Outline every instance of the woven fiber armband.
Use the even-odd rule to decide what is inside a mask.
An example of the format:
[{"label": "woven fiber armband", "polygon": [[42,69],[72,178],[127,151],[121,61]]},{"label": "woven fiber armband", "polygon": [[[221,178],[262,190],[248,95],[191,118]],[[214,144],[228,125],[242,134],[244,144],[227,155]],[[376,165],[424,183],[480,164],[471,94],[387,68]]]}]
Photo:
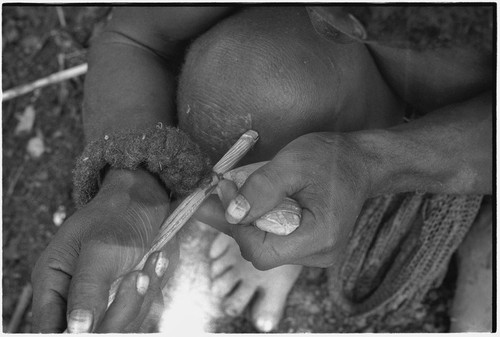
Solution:
[{"label": "woven fiber armband", "polygon": [[155,127],[142,132],[132,131],[115,133],[107,135],[100,139],[90,142],[85,148],[81,156],[77,159],[75,168],[73,172],[74,198],[76,205],[80,207],[86,204],[97,194],[102,171],[107,167],[134,170],[138,168],[143,168],[159,177],[167,189],[178,195],[185,195],[192,191],[211,171],[211,165],[208,157],[200,148],[185,132],[173,127],[165,127],[160,123]]}]

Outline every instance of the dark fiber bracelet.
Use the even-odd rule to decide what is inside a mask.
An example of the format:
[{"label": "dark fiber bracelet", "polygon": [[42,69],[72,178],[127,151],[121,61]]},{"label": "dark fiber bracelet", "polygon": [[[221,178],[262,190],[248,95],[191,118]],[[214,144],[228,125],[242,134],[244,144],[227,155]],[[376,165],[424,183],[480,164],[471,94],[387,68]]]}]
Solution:
[{"label": "dark fiber bracelet", "polygon": [[73,183],[74,187],[73,196],[77,206],[81,207],[94,198],[99,189],[99,184],[102,172],[107,167],[121,169],[132,169],[143,168],[154,174],[162,181],[166,188],[176,195],[183,196],[191,192],[211,171],[211,165],[208,157],[192,139],[184,132],[177,128],[164,126],[160,122],[156,126],[144,131],[124,131],[106,135],[102,138],[88,143],[81,156],[77,159],[75,168],[73,172]]}]

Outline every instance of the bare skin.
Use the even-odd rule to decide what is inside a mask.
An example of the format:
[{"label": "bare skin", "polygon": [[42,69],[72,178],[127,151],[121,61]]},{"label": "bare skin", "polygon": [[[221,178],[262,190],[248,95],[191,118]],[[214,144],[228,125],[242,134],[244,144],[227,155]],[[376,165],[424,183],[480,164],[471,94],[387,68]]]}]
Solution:
[{"label": "bare skin", "polygon": [[[276,10],[259,8],[245,10],[221,22],[197,40],[190,48],[180,80],[178,99],[179,125],[207,149],[214,158],[220,157],[228,149],[230,142],[250,127],[259,131],[260,139],[254,150],[244,159],[245,163],[271,159],[282,146],[299,136],[315,131],[346,131],[394,125],[402,120],[401,104],[389,90],[383,81],[367,51],[362,45],[329,45],[315,33],[303,8],[295,8]],[[283,312],[286,299],[301,270],[300,266],[284,266],[265,272],[257,270],[242,258],[235,242],[222,235],[214,243],[213,251],[224,251],[223,255],[213,260],[214,288],[224,297],[223,306],[231,316],[241,313],[253,295],[257,293],[259,301],[252,307],[252,322],[261,331],[270,331],[277,327]],[[366,93],[355,99],[350,88],[355,88],[360,92]],[[375,107],[369,115],[367,106]],[[291,32],[283,37],[282,30]],[[370,81],[365,81],[364,76],[370,77]],[[347,85],[344,77],[350,77]],[[238,283],[237,290],[230,291]]]},{"label": "bare skin", "polygon": [[223,298],[222,308],[227,315],[238,317],[253,299],[250,316],[255,326],[261,332],[269,332],[277,327],[282,316],[288,295],[302,269],[302,266],[285,265],[266,271],[260,271],[254,268],[251,263],[242,258],[237,243],[231,238],[221,232],[211,246],[210,257],[212,261],[211,268],[212,290],[216,295]]},{"label": "bare skin", "polygon": [[[233,10],[221,7],[157,8],[117,9],[109,26],[92,48],[86,86],[84,126],[87,140],[124,128],[143,129],[160,122],[172,126],[178,118],[180,127],[192,135],[214,158],[218,158],[242,131],[250,126],[260,132],[261,140],[246,162],[273,159],[252,175],[237,193],[247,200],[244,217],[225,219],[224,210],[236,195],[235,188],[221,189],[225,205],[213,200],[205,204],[197,215],[203,220],[229,234],[237,241],[244,257],[259,269],[268,269],[287,264],[329,266],[334,262],[365,199],[383,193],[417,190],[440,193],[491,193],[491,94],[485,93],[458,104],[438,99],[440,95],[416,98],[432,107],[432,113],[412,123],[402,124],[402,102],[391,89],[401,86],[383,61],[395,60],[395,69],[401,66],[391,54],[376,53],[376,46],[369,51],[362,43],[344,44],[326,43],[313,32],[303,8],[258,8],[240,12],[229,18]],[[140,226],[141,238],[117,242],[125,262],[121,269],[96,270],[84,249],[88,237],[83,235],[91,225],[82,220],[82,214],[92,211],[89,206],[73,216],[64,228],[75,228],[70,236],[58,234],[40,261],[34,274],[35,292],[34,312],[38,331],[61,331],[66,323],[65,313],[80,309],[89,310],[94,322],[100,322],[105,313],[105,298],[96,294],[105,294],[111,281],[134,264],[150,241],[140,239],[154,237],[158,225]],[[285,195],[293,195],[305,210],[300,228],[286,238],[267,235],[248,225],[256,218],[276,205]],[[111,170],[106,177],[119,196],[124,181],[148,180],[144,171],[122,173]],[[149,187],[146,208],[167,214],[169,201],[164,190]],[[186,42],[205,32],[191,47],[183,68],[175,107],[175,80]],[[108,217],[106,227],[110,229],[110,236],[123,231],[120,213]],[[74,252],[69,260],[55,267],[48,264],[62,249]],[[135,204],[136,193],[126,193],[131,199],[114,198],[116,208],[129,199]],[[489,78],[487,72],[471,78]],[[470,71],[485,71],[481,68],[466,68]],[[423,72],[432,80],[433,72]],[[90,240],[99,245],[106,240]],[[75,274],[76,270],[92,271]]]}]

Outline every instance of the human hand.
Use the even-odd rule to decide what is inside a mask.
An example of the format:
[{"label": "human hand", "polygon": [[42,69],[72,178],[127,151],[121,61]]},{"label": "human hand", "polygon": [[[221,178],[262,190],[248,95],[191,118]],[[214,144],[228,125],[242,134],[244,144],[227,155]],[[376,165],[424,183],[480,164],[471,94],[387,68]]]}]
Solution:
[{"label": "human hand", "polygon": [[[99,192],[92,201],[73,215],[64,223],[38,261],[32,274],[32,280],[34,287],[33,312],[34,320],[34,331],[45,332],[62,332],[68,326],[81,326],[87,323],[81,323],[82,313],[90,322],[88,331],[92,331],[100,325],[107,308],[109,287],[115,279],[131,270],[143,256],[157,232],[162,221],[169,212],[169,199],[166,192],[153,176],[144,171],[110,170],[106,176]],[[165,248],[164,252],[170,263],[165,280],[175,267],[178,257],[178,247],[175,241]]]},{"label": "human hand", "polygon": [[[168,267],[169,262],[164,253],[160,251],[150,255],[141,271],[133,271],[127,274],[122,278],[115,298],[105,313],[103,318],[94,331],[99,333],[120,332],[153,332],[157,322],[161,317],[161,310],[155,310],[154,306],[163,306],[163,296],[161,290],[163,277]],[[75,321],[76,325],[68,325],[68,332],[78,332],[82,330],[81,321]],[[84,314],[82,318],[85,319],[85,312]],[[151,326],[147,324],[152,322]]]},{"label": "human hand", "polygon": [[[230,224],[216,226],[233,237],[239,244],[243,257],[253,263],[256,268],[264,270],[287,264],[297,264],[309,266],[325,267],[333,264],[340,255],[365,200],[369,194],[369,173],[366,167],[363,155],[354,138],[344,134],[322,133],[313,133],[298,138],[281,150],[271,161],[254,172],[237,192],[235,184],[225,179],[219,184],[220,196],[223,206],[226,210],[225,217]],[[275,207],[287,196],[297,200],[303,209],[301,222],[299,228],[287,236],[280,236],[262,231],[251,225],[255,220]]]}]

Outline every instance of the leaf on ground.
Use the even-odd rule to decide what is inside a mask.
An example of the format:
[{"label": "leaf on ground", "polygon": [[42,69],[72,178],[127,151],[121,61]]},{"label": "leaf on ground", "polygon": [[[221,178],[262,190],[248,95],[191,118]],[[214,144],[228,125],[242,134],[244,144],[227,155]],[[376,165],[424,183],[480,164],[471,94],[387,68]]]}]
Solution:
[{"label": "leaf on ground", "polygon": [[64,221],[66,218],[66,208],[62,205],[60,206],[59,206],[55,213],[53,215],[53,222],[57,227],[61,226]]},{"label": "leaf on ground", "polygon": [[45,147],[42,136],[39,132],[38,135],[30,139],[28,142],[26,150],[31,157],[35,159],[40,157],[45,151]]},{"label": "leaf on ground", "polygon": [[32,129],[34,124],[35,118],[35,110],[33,106],[32,105],[28,105],[25,109],[23,113],[18,117],[19,122],[15,130],[15,135],[18,135],[25,132],[30,132]]}]

